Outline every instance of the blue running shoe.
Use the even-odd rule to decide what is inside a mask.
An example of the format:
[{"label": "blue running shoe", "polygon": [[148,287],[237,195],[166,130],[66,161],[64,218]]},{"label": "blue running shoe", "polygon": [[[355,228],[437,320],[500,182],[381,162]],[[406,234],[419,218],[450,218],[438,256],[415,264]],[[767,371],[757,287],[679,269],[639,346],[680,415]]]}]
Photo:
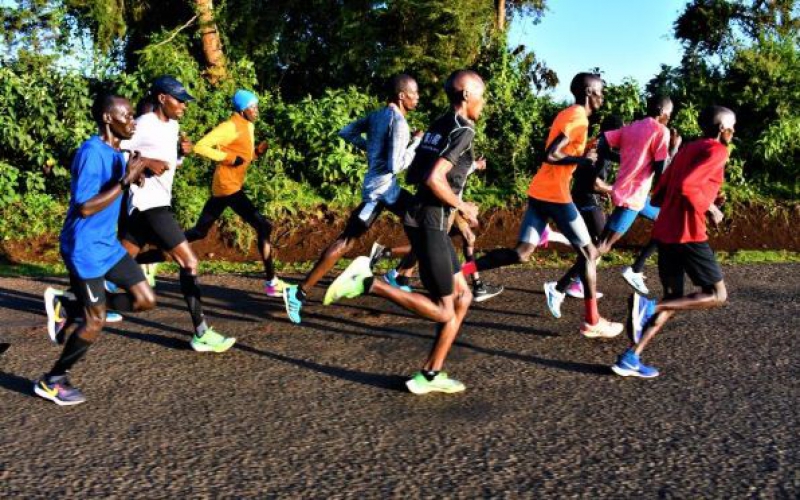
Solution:
[{"label": "blue running shoe", "polygon": [[81,391],[71,385],[66,375],[56,376],[49,376],[45,375],[36,382],[34,388],[35,394],[43,398],[54,402],[60,406],[67,406],[81,404],[86,400]]},{"label": "blue running shoe", "polygon": [[557,319],[561,317],[561,310],[560,312],[561,305],[565,297],[565,293],[559,292],[556,288],[556,282],[548,282],[544,284],[544,291],[546,298],[548,308],[552,315]]},{"label": "blue running shoe", "polygon": [[634,292],[632,297],[631,316],[631,330],[632,340],[634,344],[638,344],[641,340],[644,331],[651,318],[654,316],[655,312],[656,301]]},{"label": "blue running shoe", "polygon": [[411,286],[405,285],[400,285],[397,280],[399,274],[396,270],[392,269],[384,275],[383,279],[387,283],[394,288],[398,288],[404,291],[408,292],[412,292]]},{"label": "blue running shoe", "polygon": [[303,303],[297,297],[298,285],[291,285],[284,288],[282,293],[286,311],[290,321],[296,324],[301,324],[301,319],[300,313]]},{"label": "blue running shoe", "polygon": [[644,378],[653,378],[659,376],[659,371],[655,368],[642,364],[639,357],[632,349],[628,349],[620,356],[615,364],[611,367],[612,371],[618,375],[625,377],[632,376]]},{"label": "blue running shoe", "polygon": [[106,323],[117,323],[122,321],[123,320],[123,316],[119,313],[115,311],[107,311],[106,316]]},{"label": "blue running shoe", "polygon": [[118,286],[112,282],[111,282],[107,280],[104,281],[105,289],[108,293],[117,293],[119,290]]}]

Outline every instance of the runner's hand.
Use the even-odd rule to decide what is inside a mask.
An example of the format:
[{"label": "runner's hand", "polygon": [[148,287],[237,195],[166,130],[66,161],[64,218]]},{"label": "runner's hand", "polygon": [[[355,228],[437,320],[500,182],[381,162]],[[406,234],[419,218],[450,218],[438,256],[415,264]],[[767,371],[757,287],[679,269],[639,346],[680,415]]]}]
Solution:
[{"label": "runner's hand", "polygon": [[181,132],[179,144],[180,150],[183,156],[188,156],[192,152],[194,147],[193,143],[185,133]]},{"label": "runner's hand", "polygon": [[487,165],[487,163],[485,157],[480,158],[474,162],[476,170],[485,170]]},{"label": "runner's hand", "polygon": [[145,169],[153,174],[153,175],[158,176],[162,175],[165,171],[169,170],[169,164],[165,161],[148,158],[139,157],[145,164]]},{"label": "runner's hand", "polygon": [[413,132],[413,137],[417,139],[419,139],[423,137],[424,133],[422,130],[417,130]]},{"label": "runner's hand", "polygon": [[139,184],[143,183],[144,179],[144,172],[146,167],[146,163],[145,159],[141,157],[139,151],[135,151],[131,154],[127,164],[126,174],[123,176],[122,183],[126,185]]},{"label": "runner's hand", "polygon": [[478,227],[479,223],[477,217],[479,208],[476,204],[469,202],[464,202],[459,209],[459,211],[464,219],[468,222],[470,227]]},{"label": "runner's hand", "polygon": [[724,215],[722,211],[715,205],[711,205],[709,209],[708,213],[714,225],[717,226],[723,221]]},{"label": "runner's hand", "polygon": [[255,149],[255,152],[257,156],[261,156],[262,155],[266,152],[269,147],[268,143],[265,141],[263,141],[257,145]]}]

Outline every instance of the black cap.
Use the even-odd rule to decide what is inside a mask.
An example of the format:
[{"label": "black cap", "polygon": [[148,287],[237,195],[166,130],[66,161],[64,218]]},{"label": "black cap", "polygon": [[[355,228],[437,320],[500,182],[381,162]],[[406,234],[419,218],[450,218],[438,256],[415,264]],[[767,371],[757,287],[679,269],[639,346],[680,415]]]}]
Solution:
[{"label": "black cap", "polygon": [[193,101],[195,98],[189,94],[183,85],[175,78],[169,75],[165,75],[157,78],[153,83],[151,88],[152,94],[167,94],[183,102]]}]

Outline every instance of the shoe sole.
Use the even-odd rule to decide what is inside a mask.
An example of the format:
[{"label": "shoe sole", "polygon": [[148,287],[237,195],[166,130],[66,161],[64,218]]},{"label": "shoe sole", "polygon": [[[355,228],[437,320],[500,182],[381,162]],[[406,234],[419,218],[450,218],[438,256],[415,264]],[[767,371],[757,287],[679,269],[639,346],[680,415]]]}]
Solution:
[{"label": "shoe sole", "polygon": [[291,323],[297,324],[301,324],[301,319],[298,312],[298,319],[296,320],[294,319],[290,310],[289,303],[288,293],[295,288],[288,288],[288,287],[283,290],[282,295],[286,312],[289,319]]},{"label": "shoe sole", "polygon": [[364,258],[369,264],[369,258],[364,256],[356,258],[331,284],[326,291],[323,301],[323,305],[328,306],[345,297],[341,296],[336,298],[336,291],[342,284],[344,282],[351,278],[352,273],[351,268],[355,266],[361,258],[362,263]]},{"label": "shoe sole", "polygon": [[612,338],[616,338],[618,336],[622,333],[622,331],[612,334],[593,333],[582,331],[581,330],[581,334],[585,337],[591,339],[604,338],[608,339]]},{"label": "shoe sole", "polygon": [[629,277],[623,274],[622,276],[623,278],[626,282],[635,292],[645,296],[649,296],[649,289],[642,289],[637,287],[635,283],[630,280]]},{"label": "shoe sole", "polygon": [[429,387],[421,387],[416,384],[412,381],[407,381],[406,384],[407,387],[410,392],[416,395],[421,395],[428,394],[432,392],[439,392],[449,394],[453,394],[465,391],[467,387],[463,386],[453,389],[449,389],[447,390],[439,388]]},{"label": "shoe sole", "polygon": [[223,348],[208,346],[203,344],[199,344],[191,343],[191,346],[194,351],[204,353],[208,352],[217,353],[223,353],[225,352],[235,345],[235,339],[231,339],[234,340],[230,344]]},{"label": "shoe sole", "polygon": [[501,290],[497,292],[492,294],[486,294],[478,296],[476,294],[474,297],[474,302],[479,303],[486,301],[503,293],[504,290]]},{"label": "shoe sole", "polygon": [[561,318],[561,314],[559,310],[556,314],[556,312],[550,305],[549,295],[550,297],[550,295],[548,291],[548,283],[545,283],[543,286],[544,291],[548,310],[554,318],[559,319]]},{"label": "shoe sole", "polygon": [[[569,297],[577,299],[584,299],[584,295],[579,295],[571,293],[569,292],[571,291],[566,291],[565,294],[568,298]],[[600,292],[596,292],[596,299],[600,299],[603,298],[604,294]]]},{"label": "shoe sole", "polygon": [[72,406],[84,403],[86,400],[73,402],[65,401],[61,400],[56,397],[49,394],[39,387],[38,382],[34,388],[35,394],[47,400],[51,401],[60,406]]},{"label": "shoe sole", "polygon": [[47,329],[50,340],[54,343],[58,344],[55,329],[55,311],[53,307],[53,300],[57,295],[55,289],[48,287],[43,294],[43,299],[45,303],[47,318]]},{"label": "shoe sole", "polygon": [[641,296],[637,293],[634,293],[633,298],[632,308],[631,315],[631,337],[634,344],[638,344],[641,340],[642,333],[641,324],[641,318],[638,313],[641,300]]},{"label": "shoe sole", "polygon": [[642,372],[621,367],[615,364],[611,368],[614,373],[620,376],[625,377],[650,378],[655,378],[659,376],[657,374],[651,376],[647,376],[640,373]]}]

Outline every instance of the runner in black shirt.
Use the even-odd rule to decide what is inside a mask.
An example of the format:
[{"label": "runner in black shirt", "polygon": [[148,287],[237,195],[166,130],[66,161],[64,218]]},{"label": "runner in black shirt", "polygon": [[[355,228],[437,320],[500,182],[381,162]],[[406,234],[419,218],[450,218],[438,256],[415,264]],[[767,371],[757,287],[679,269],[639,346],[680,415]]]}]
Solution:
[{"label": "runner in black shirt", "polygon": [[420,278],[429,295],[404,291],[372,277],[369,257],[359,257],[333,282],[326,294],[324,302],[327,305],[343,298],[351,298],[367,293],[378,295],[437,323],[434,346],[421,371],[415,374],[406,384],[412,393],[423,394],[433,391],[451,393],[463,391],[466,387],[460,382],[448,378],[442,369],[446,357],[455,339],[472,300],[472,295],[447,232],[449,214],[456,209],[472,226],[477,225],[477,205],[462,201],[460,196],[474,160],[472,145],[475,134],[473,123],[480,115],[484,105],[484,82],[476,72],[461,69],[450,75],[444,85],[452,109],[435,122],[426,133],[408,173],[408,180],[417,185],[417,191],[410,208],[404,219],[405,228],[419,262]]}]

